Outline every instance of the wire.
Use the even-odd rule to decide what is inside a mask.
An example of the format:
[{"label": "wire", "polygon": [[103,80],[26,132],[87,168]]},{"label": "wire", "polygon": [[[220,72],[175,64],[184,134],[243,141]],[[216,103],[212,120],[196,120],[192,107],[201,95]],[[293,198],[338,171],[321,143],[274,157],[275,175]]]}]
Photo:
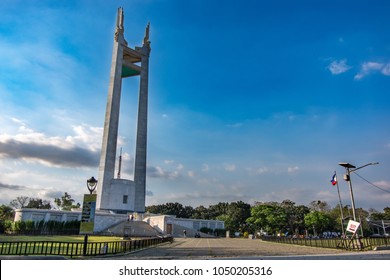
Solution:
[{"label": "wire", "polygon": [[355,171],[354,174],[355,174],[363,180],[371,185],[376,188],[388,193],[390,193],[390,191],[384,189],[377,186],[371,182],[367,180],[357,173]]}]

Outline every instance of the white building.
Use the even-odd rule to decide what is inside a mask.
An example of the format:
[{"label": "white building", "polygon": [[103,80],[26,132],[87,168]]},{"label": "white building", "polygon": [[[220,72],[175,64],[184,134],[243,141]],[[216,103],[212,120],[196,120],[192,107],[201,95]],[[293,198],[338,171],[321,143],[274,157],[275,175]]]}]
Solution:
[{"label": "white building", "polygon": [[[147,223],[160,234],[168,235],[181,236],[184,230],[186,230],[188,236],[193,236],[202,228],[208,228],[212,230],[219,229],[224,229],[224,222],[216,220],[188,219],[180,218],[170,215],[141,214],[137,213],[132,213],[131,215],[134,219],[134,221]],[[42,220],[46,222],[51,221],[66,222],[76,220],[81,220],[82,213],[80,209],[72,211],[65,211],[41,209],[24,208],[22,209],[16,209],[14,221],[31,221],[38,222]],[[128,222],[130,214],[118,214],[106,211],[96,211],[94,223],[94,233],[103,233],[113,227],[117,227],[119,224]],[[119,230],[117,234],[121,234]]]}]

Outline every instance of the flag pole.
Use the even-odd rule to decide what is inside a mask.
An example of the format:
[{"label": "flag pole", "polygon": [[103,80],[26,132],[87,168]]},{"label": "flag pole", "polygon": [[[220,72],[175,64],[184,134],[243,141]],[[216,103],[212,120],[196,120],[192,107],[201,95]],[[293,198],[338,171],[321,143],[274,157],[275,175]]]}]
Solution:
[{"label": "flag pole", "polygon": [[344,223],[343,207],[342,205],[341,198],[340,194],[338,181],[336,171],[335,171],[334,175],[336,179],[336,184],[338,193],[339,203],[340,210],[341,214],[341,220],[342,236],[346,238],[344,230],[344,226],[343,221]]}]

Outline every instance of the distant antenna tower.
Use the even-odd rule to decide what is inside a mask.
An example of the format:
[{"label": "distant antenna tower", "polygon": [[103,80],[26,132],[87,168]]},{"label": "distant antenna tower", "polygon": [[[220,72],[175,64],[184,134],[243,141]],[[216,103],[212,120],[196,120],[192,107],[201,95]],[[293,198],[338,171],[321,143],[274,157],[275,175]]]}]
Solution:
[{"label": "distant antenna tower", "polygon": [[122,156],[122,147],[120,150],[119,162],[119,166],[118,169],[117,178],[120,179],[121,173]]}]

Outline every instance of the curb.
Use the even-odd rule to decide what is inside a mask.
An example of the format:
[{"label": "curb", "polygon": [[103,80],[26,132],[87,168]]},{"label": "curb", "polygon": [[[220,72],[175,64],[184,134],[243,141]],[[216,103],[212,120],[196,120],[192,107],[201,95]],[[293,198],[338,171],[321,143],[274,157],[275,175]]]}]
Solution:
[{"label": "curb", "polygon": [[390,246],[379,246],[377,247],[376,247],[372,250],[377,251],[386,250],[390,250]]}]

